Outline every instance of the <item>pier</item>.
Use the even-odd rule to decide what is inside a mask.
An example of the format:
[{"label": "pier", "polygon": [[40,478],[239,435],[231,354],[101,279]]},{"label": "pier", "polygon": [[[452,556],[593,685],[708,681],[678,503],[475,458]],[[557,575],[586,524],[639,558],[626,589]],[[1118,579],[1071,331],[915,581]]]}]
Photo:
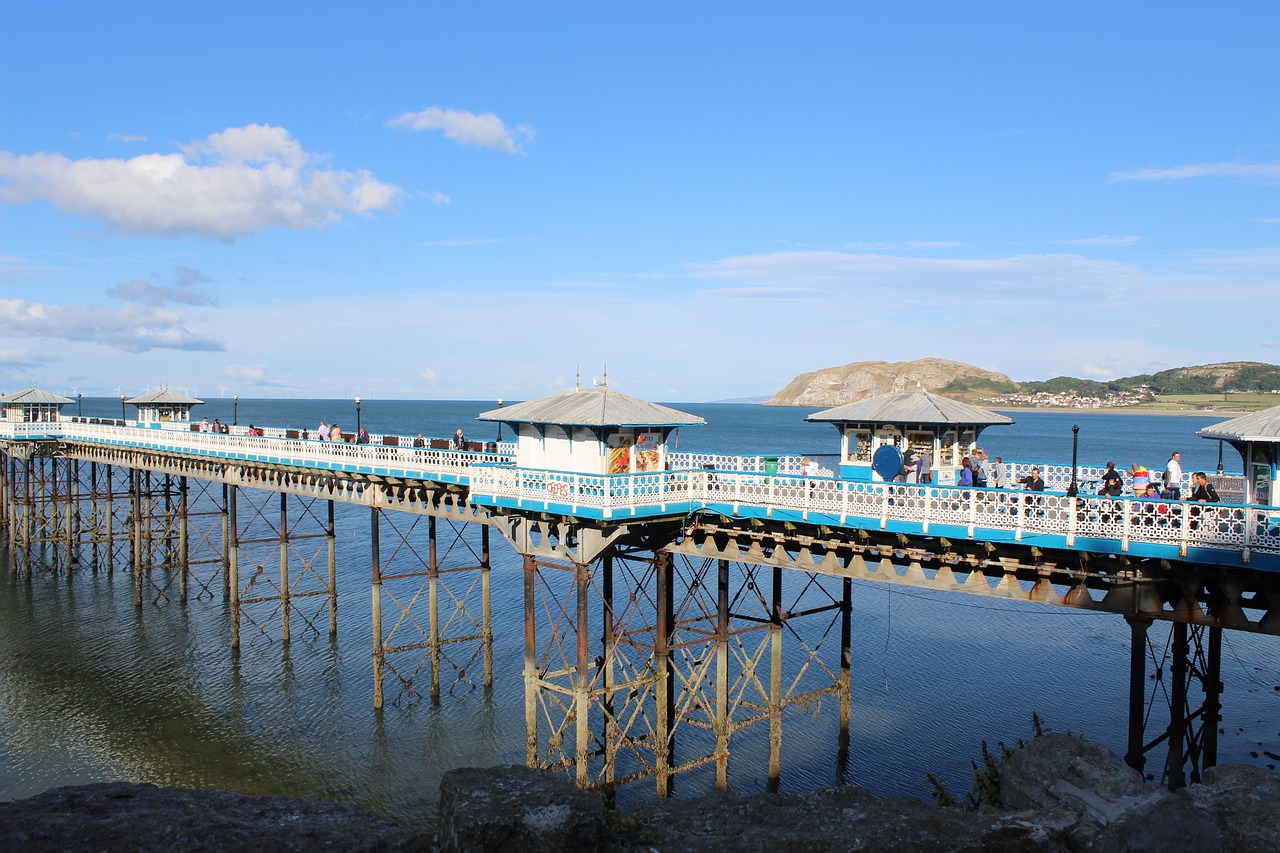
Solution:
[{"label": "pier", "polygon": [[[230,649],[260,631],[288,642],[297,631],[335,632],[337,607],[335,503],[368,509],[374,706],[403,697],[445,701],[453,678],[492,682],[493,596],[523,600],[526,760],[531,766],[564,768],[581,784],[609,787],[649,778],[662,795],[681,771],[712,765],[717,786],[729,785],[732,744],[747,728],[767,731],[769,784],[779,780],[782,712],[827,698],[840,706],[834,751],[848,754],[850,713],[851,583],[857,580],[1112,613],[1125,619],[1131,632],[1128,762],[1141,770],[1160,748],[1159,779],[1175,789],[1214,765],[1223,691],[1219,676],[1222,630],[1280,634],[1280,510],[1265,499],[1275,495],[1274,446],[1260,433],[1222,431],[1240,447],[1249,475],[1214,477],[1230,502],[1206,504],[1072,493],[1071,486],[1101,477],[1093,467],[1047,466],[1044,492],[955,486],[953,472],[986,427],[973,412],[949,411],[936,418],[912,408],[871,418],[832,409],[840,440],[837,469],[823,476],[802,473],[801,458],[679,453],[668,441],[676,429],[698,427],[698,417],[596,387],[493,410],[480,416],[510,428],[512,440],[451,449],[446,441],[373,434],[367,443],[328,441],[289,426],[207,433],[189,414],[198,401],[171,394],[138,399],[136,419],[63,416],[70,400],[34,390],[0,399],[0,521],[14,572],[128,572],[138,608],[222,599],[232,612]],[[908,483],[883,466],[922,446],[937,460],[938,483]],[[522,560],[522,589],[494,589],[489,566],[494,545],[511,549]],[[1153,723],[1152,702],[1166,705],[1168,724]],[[1167,645],[1152,639],[1157,622],[1170,633]],[[1013,463],[1011,483],[1030,466]]]}]

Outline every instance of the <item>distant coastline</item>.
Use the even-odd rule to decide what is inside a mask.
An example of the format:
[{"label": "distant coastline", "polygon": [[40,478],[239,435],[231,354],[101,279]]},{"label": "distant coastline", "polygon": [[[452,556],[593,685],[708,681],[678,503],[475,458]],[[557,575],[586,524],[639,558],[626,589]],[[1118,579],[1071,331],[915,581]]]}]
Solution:
[{"label": "distant coastline", "polygon": [[1003,414],[1014,415],[1021,412],[1040,412],[1098,414],[1150,415],[1161,416],[1192,416],[1219,417],[1224,420],[1250,414],[1250,411],[1221,409],[1201,410],[1192,408],[1180,409],[1153,409],[1130,407],[1075,408],[1067,407],[989,407],[993,411],[997,411]]}]

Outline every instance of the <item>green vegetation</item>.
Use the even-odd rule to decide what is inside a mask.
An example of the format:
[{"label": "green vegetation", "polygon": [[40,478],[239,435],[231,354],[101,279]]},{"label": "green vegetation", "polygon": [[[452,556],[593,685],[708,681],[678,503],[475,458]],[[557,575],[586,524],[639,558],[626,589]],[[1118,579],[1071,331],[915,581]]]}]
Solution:
[{"label": "green vegetation", "polygon": [[974,376],[953,381],[940,392],[973,403],[1001,395],[1012,397],[1004,405],[1015,407],[1045,405],[1033,395],[1106,399],[1126,395],[1135,398],[1124,401],[1124,409],[1166,411],[1194,409],[1205,406],[1236,411],[1253,411],[1280,405],[1280,366],[1255,362],[1230,362],[1178,368],[1120,378],[1104,382],[1061,375],[1048,380],[1012,383],[1013,387]]},{"label": "green vegetation", "polygon": [[[1140,374],[1104,382],[1061,376],[1049,380],[1019,383],[1019,390],[1026,394],[1040,392],[1102,397],[1109,393],[1138,390],[1145,387],[1158,396],[1216,395],[1220,398],[1225,393],[1231,394],[1234,401],[1239,394],[1280,391],[1280,366],[1254,362],[1232,362],[1219,364],[1177,368],[1160,371],[1154,374]],[[1207,399],[1201,402],[1213,402]]]},{"label": "green vegetation", "polygon": [[1044,392],[1049,393],[1074,393],[1080,396],[1104,396],[1109,392],[1125,389],[1111,387],[1111,383],[1107,383],[1061,376],[1049,380],[1026,382],[1020,384],[1020,390],[1026,393]]},{"label": "green vegetation", "polygon": [[[971,760],[973,771],[973,780],[969,791],[959,800],[946,789],[944,779],[931,772],[925,775],[932,788],[935,806],[961,808],[973,811],[1001,806],[999,788],[1001,764],[1011,755],[1013,749],[998,741],[999,753],[992,751],[985,740],[981,742],[982,760],[981,765],[975,760]],[[1033,710],[1031,717],[1033,737],[1039,737],[1052,730],[1046,728],[1037,712]],[[1015,747],[1020,748],[1025,745],[1024,739],[1019,738]]]},{"label": "green vegetation", "polygon": [[987,396],[1015,392],[1019,387],[1019,383],[1011,382],[1003,382],[982,376],[974,375],[954,379],[937,392],[949,396]]}]

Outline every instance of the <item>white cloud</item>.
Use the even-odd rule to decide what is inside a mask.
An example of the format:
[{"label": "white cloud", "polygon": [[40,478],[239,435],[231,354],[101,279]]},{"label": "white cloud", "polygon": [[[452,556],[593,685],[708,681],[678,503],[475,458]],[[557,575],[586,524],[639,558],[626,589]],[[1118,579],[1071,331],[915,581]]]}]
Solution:
[{"label": "white cloud", "polygon": [[438,378],[435,370],[430,367],[426,367],[418,373],[416,378],[433,386],[438,385]]},{"label": "white cloud", "polygon": [[1053,241],[1053,243],[1079,245],[1114,245],[1125,246],[1135,244],[1144,238],[1132,235],[1123,236],[1099,235],[1099,236],[1075,239],[1066,239]]},{"label": "white cloud", "polygon": [[138,134],[124,134],[114,133],[107,136],[107,140],[113,142],[132,143],[143,142],[147,141],[147,136]]},{"label": "white cloud", "polygon": [[433,204],[451,204],[451,197],[445,193],[438,191],[436,191],[431,194],[430,199]]},{"label": "white cloud", "polygon": [[95,343],[132,353],[139,353],[158,348],[182,350],[216,351],[224,349],[221,340],[193,332],[184,325],[187,319],[185,312],[131,304],[119,309],[73,305],[59,306],[18,299],[0,299],[0,328],[6,336],[46,338]]},{"label": "white cloud", "polygon": [[1269,183],[1280,182],[1280,161],[1268,163],[1228,163],[1224,162],[1192,164],[1165,168],[1151,168],[1111,173],[1110,178],[1117,181],[1167,181],[1186,180],[1204,177],[1229,177],[1262,180]]},{"label": "white cloud", "polygon": [[0,349],[0,368],[32,368],[41,367],[48,363],[48,359],[36,356],[27,350],[7,349]]},{"label": "white cloud", "polygon": [[261,365],[240,365],[234,364],[225,366],[223,372],[225,376],[239,383],[255,388],[261,388],[279,390],[297,390],[296,386],[287,381],[270,377],[265,367]]},{"label": "white cloud", "polygon": [[390,120],[387,126],[418,131],[441,131],[446,138],[463,145],[489,148],[510,153],[523,153],[522,145],[534,139],[535,131],[530,125],[520,125],[512,129],[493,113],[476,114],[471,112],[438,107],[430,107],[418,112],[406,112]]},{"label": "white cloud", "polygon": [[153,304],[174,303],[192,305],[215,305],[217,300],[212,296],[194,289],[195,285],[212,281],[198,271],[187,267],[176,267],[173,272],[175,282],[171,285],[155,284],[139,279],[119,284],[108,290],[108,295],[126,301]]},{"label": "white cloud", "polygon": [[129,159],[70,159],[58,154],[17,155],[0,151],[0,202],[8,205],[46,200],[63,212],[99,219],[115,230],[136,235],[196,235],[229,240],[275,227],[314,229],[339,220],[344,213],[363,214],[392,209],[401,189],[375,180],[369,173],[323,169],[317,156],[307,154],[283,127],[252,125],[220,132],[182,148],[179,154],[147,154]]}]

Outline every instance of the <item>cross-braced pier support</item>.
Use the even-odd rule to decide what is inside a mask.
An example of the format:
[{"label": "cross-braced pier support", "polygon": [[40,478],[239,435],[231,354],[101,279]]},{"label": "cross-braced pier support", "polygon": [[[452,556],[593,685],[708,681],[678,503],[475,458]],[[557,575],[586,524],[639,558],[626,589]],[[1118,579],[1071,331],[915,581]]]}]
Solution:
[{"label": "cross-braced pier support", "polygon": [[[280,640],[287,644],[293,639],[296,616],[304,629],[318,635],[326,621],[330,638],[336,635],[337,583],[333,500],[229,486],[226,490],[228,558],[226,572],[231,604],[232,648],[240,648],[244,623],[256,630],[256,636],[267,637],[278,619]],[[309,607],[308,602],[320,596],[319,605]]]},{"label": "cross-braced pier support", "polygon": [[384,683],[389,670],[398,688],[393,702],[423,696],[416,684],[426,668],[430,701],[439,704],[443,689],[451,691],[461,684],[475,687],[475,668],[481,668],[483,688],[490,691],[493,684],[493,644],[491,594],[490,533],[488,525],[460,522],[445,518],[389,512],[376,506],[371,509],[374,706],[381,709],[385,704]]},{"label": "cross-braced pier support", "polygon": [[[527,554],[524,558],[525,620],[526,761],[532,766],[565,768],[580,785],[609,787],[652,776],[659,796],[670,795],[677,775],[711,765],[717,787],[729,786],[730,744],[750,728],[767,727],[768,788],[778,789],[782,771],[783,716],[817,707],[825,695],[840,701],[838,749],[847,756],[851,695],[849,676],[850,582],[812,575],[786,577],[781,569],[685,556],[615,545],[590,564]],[[841,647],[834,655],[823,655],[837,641]]]},{"label": "cross-braced pier support", "polygon": [[[1167,744],[1167,756],[1159,780],[1172,791],[1200,781],[1204,771],[1216,765],[1218,726],[1221,719],[1221,654],[1222,628],[1175,622],[1171,624],[1168,642],[1159,650],[1149,639],[1150,618],[1126,617],[1131,633],[1130,680],[1127,763],[1140,771],[1144,771],[1147,753],[1161,744]],[[1153,715],[1162,716],[1167,708],[1168,722],[1164,730],[1151,741],[1145,740]],[[1193,690],[1198,685],[1202,697],[1198,707],[1192,707]],[[1154,675],[1148,688],[1146,664],[1153,663]]]}]

